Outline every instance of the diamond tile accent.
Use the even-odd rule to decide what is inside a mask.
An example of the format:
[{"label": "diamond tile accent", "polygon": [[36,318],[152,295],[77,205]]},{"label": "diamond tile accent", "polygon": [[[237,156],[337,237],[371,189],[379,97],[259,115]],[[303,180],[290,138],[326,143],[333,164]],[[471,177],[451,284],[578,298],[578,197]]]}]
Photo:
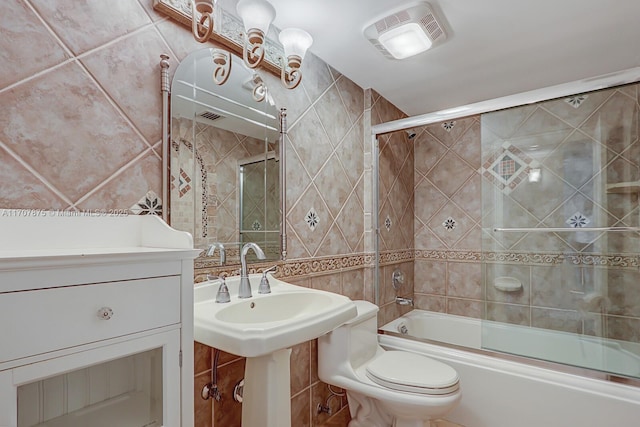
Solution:
[{"label": "diamond tile accent", "polygon": [[574,107],[575,108],[579,108],[582,103],[588,98],[588,95],[584,94],[585,95],[578,95],[569,97],[565,99],[565,102]]},{"label": "diamond tile accent", "polygon": [[502,178],[507,184],[511,177],[515,175],[523,166],[518,159],[512,156],[506,154],[501,158],[499,158],[493,166],[492,169],[498,177]]},{"label": "diamond tile accent", "polygon": [[191,179],[185,171],[181,168],[180,170],[180,174],[178,178],[178,183],[179,197],[183,197],[185,195],[190,191],[191,187]]},{"label": "diamond tile accent", "polygon": [[499,150],[485,161],[480,169],[481,174],[499,188],[504,194],[508,194],[516,188],[521,183],[527,180],[529,173],[532,168],[539,168],[539,163],[531,158],[525,153],[518,148],[507,142],[502,146],[502,150]]},{"label": "diamond tile accent", "polygon": [[140,199],[137,203],[130,208],[130,210],[133,214],[140,215],[162,215],[162,202],[155,192],[149,190],[144,197]]},{"label": "diamond tile accent", "polygon": [[319,222],[319,218],[314,208],[312,207],[308,212],[305,217],[305,221],[308,225],[311,230],[314,231]]},{"label": "diamond tile accent", "polygon": [[456,121],[451,121],[447,122],[443,122],[442,125],[443,129],[444,129],[448,132],[450,132],[454,127],[456,123]]},{"label": "diamond tile accent", "polygon": [[575,212],[571,217],[566,220],[566,223],[570,225],[573,228],[581,228],[589,224],[591,221],[581,213],[579,212]]},{"label": "diamond tile accent", "polygon": [[392,225],[392,221],[388,215],[387,216],[384,222],[385,228],[388,230],[386,231],[390,231]]},{"label": "diamond tile accent", "polygon": [[255,231],[258,231],[262,229],[262,227],[261,223],[257,220],[255,220],[252,225],[252,229]]},{"label": "diamond tile accent", "polygon": [[448,231],[452,231],[456,226],[456,222],[452,217],[448,217],[442,224],[444,228]]}]

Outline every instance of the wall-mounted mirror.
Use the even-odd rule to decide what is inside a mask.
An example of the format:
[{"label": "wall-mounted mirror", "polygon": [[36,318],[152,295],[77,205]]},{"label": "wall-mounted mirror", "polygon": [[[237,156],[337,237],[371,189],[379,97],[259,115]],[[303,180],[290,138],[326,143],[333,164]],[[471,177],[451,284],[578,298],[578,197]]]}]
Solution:
[{"label": "wall-mounted mirror", "polygon": [[175,72],[171,87],[170,194],[170,206],[169,221],[172,227],[193,234],[195,248],[206,249],[213,243],[222,243],[225,248],[227,265],[239,263],[238,254],[242,244],[250,241],[259,244],[269,260],[281,260],[283,250],[281,246],[282,188],[280,181],[282,151],[280,123],[280,114],[260,76],[245,66],[241,58],[232,55],[231,74],[222,86],[213,82],[214,67],[213,56],[217,50],[213,48],[205,48],[193,52],[182,61]]}]

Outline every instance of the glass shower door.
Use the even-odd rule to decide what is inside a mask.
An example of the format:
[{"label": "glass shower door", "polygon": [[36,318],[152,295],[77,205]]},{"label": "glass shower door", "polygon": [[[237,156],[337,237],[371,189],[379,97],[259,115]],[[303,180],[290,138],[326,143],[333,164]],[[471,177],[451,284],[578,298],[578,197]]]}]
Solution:
[{"label": "glass shower door", "polygon": [[638,194],[640,190],[640,161],[638,83],[484,114],[481,118],[482,135],[483,265],[486,305],[482,342],[484,348],[634,377],[640,377],[640,283],[638,268],[640,247]]}]

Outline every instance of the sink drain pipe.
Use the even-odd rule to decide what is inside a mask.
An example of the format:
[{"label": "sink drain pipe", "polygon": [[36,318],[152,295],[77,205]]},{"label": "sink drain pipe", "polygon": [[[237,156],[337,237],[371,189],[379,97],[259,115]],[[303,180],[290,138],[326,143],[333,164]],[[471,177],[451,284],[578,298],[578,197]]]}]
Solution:
[{"label": "sink drain pipe", "polygon": [[203,388],[201,392],[201,396],[203,400],[207,400],[212,397],[216,401],[220,401],[222,397],[217,385],[217,372],[220,350],[214,348],[214,358],[212,364],[211,382],[207,383]]}]

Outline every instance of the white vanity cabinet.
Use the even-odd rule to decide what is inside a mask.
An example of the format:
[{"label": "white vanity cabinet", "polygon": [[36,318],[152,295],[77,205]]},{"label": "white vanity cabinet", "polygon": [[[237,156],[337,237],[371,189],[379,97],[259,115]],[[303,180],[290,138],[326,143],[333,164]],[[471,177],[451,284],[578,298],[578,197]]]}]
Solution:
[{"label": "white vanity cabinet", "polygon": [[102,427],[192,427],[193,422],[193,260],[198,254],[188,233],[172,230],[157,216],[87,214],[81,215],[49,211],[0,210],[0,427]]}]

